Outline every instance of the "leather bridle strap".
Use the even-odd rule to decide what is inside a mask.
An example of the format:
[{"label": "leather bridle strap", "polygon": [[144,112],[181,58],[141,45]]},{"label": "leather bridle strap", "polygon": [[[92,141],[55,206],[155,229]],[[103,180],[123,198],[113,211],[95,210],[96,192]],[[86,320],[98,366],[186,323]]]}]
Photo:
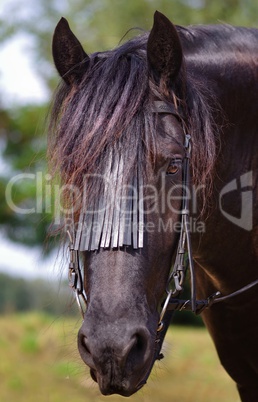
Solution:
[{"label": "leather bridle strap", "polygon": [[[75,242],[74,213],[72,206],[71,214],[70,219],[67,220],[72,223],[67,228],[67,233],[69,241],[69,263],[68,276],[69,286],[75,294],[75,296],[78,307],[84,321],[84,317],[87,307],[87,296],[84,288],[82,271],[80,265],[80,261],[79,252],[74,246]],[[73,207],[73,199],[72,201],[72,205]]]},{"label": "leather bridle strap", "polygon": [[[196,300],[196,309],[195,314],[199,314],[205,309],[210,307],[215,304],[226,301],[238,296],[247,291],[251,289],[258,284],[258,279],[245,286],[225,296],[221,296],[221,292],[218,291],[206,299]],[[179,299],[175,299],[171,298],[168,303],[167,309],[173,311],[182,311],[184,310],[188,311],[192,311],[191,299],[185,300]]]},{"label": "leather bridle strap", "polygon": [[154,113],[163,114],[172,114],[181,119],[181,117],[177,108],[172,103],[168,103],[163,101],[154,101],[152,110]]},{"label": "leather bridle strap", "polygon": [[[201,300],[196,300],[196,291],[194,265],[191,246],[189,218],[189,198],[183,193],[181,220],[181,229],[178,247],[174,267],[168,279],[167,292],[167,296],[163,303],[158,326],[156,340],[156,349],[154,359],[160,360],[164,356],[160,353],[166,333],[173,318],[174,312],[186,310],[199,314],[205,309],[210,307],[214,304],[228,300],[237,296],[249,290],[258,284],[258,279],[236,291],[228,295],[222,296],[220,292],[218,291],[205,299]],[[185,145],[186,155],[184,159],[183,186],[183,192],[190,185],[190,167],[191,139],[190,135],[185,134]],[[188,264],[190,269],[191,279],[191,299],[182,301],[179,297],[183,289],[183,284],[185,277]],[[174,106],[165,102],[158,101],[153,103],[155,104],[155,111],[158,113],[166,113],[176,115],[183,122]],[[174,282],[174,289],[169,289],[172,279]],[[187,254],[188,263],[183,264]]]}]

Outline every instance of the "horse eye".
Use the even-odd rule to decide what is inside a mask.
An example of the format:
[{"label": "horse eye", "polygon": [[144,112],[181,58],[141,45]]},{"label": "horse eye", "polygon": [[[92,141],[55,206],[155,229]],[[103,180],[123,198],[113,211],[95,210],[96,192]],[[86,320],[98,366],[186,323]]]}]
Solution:
[{"label": "horse eye", "polygon": [[166,173],[168,175],[173,175],[177,173],[180,167],[180,164],[183,162],[180,160],[173,160],[168,167]]}]

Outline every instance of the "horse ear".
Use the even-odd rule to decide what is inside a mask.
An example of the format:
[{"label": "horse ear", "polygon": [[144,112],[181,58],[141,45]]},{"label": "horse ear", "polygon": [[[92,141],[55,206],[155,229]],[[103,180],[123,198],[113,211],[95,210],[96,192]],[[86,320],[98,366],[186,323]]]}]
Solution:
[{"label": "horse ear", "polygon": [[53,36],[52,49],[53,57],[56,68],[60,75],[64,80],[68,84],[72,84],[77,81],[77,82],[81,79],[85,72],[87,68],[87,61],[89,61],[89,56],[85,52],[81,44],[71,30],[67,21],[65,18],[61,18],[61,19],[57,25]]},{"label": "horse ear", "polygon": [[147,56],[150,70],[159,81],[162,80],[167,85],[169,85],[177,75],[180,69],[182,62],[182,49],[179,37],[176,28],[165,15],[157,11],[154,13],[154,23],[148,39],[147,48]]}]

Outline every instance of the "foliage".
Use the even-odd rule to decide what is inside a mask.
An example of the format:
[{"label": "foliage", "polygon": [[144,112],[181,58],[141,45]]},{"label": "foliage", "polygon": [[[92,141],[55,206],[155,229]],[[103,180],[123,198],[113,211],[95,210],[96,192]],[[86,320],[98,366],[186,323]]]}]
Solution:
[{"label": "foliage", "polygon": [[51,39],[54,28],[61,16],[66,17],[77,34],[85,45],[86,50],[90,52],[114,47],[129,29],[136,27],[143,29],[150,29],[154,11],[157,9],[167,15],[175,23],[180,25],[224,22],[238,25],[257,26],[258,3],[251,0],[219,0],[215,2],[207,0],[126,0],[81,0],[61,2],[54,0],[40,0],[35,3],[33,0],[10,0],[6,6],[5,17],[0,20],[0,39],[8,40],[17,33],[30,36],[32,40],[31,54],[37,63],[35,66],[51,87],[56,83],[51,54]]},{"label": "foliage", "polygon": [[[45,155],[46,143],[46,138],[43,134],[44,130],[43,121],[46,114],[46,106],[25,105],[25,106],[16,107],[9,111],[2,111],[3,118],[0,121],[0,137],[2,148],[2,162],[4,166],[0,175],[0,210],[1,232],[7,237],[13,241],[22,243],[31,246],[39,244],[44,244],[47,236],[47,229],[52,219],[51,213],[46,214],[44,209],[46,205],[46,196],[45,192],[44,179],[46,171],[46,159]],[[28,213],[30,209],[33,213]],[[50,251],[51,247],[47,250]]]}]

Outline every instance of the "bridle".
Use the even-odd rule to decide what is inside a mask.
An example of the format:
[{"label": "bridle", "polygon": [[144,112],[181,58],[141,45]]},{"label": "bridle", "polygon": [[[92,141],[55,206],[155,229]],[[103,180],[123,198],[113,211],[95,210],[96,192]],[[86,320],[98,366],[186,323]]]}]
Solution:
[{"label": "bridle", "polygon": [[[209,308],[214,304],[228,300],[245,292],[258,284],[258,279],[228,295],[222,296],[219,290],[205,299],[197,300],[196,295],[196,289],[194,263],[192,252],[190,230],[189,197],[186,196],[185,191],[190,186],[190,168],[191,146],[191,136],[185,132],[185,141],[184,145],[185,151],[185,156],[183,162],[183,175],[182,186],[183,190],[182,199],[181,222],[181,228],[177,250],[174,265],[168,279],[166,290],[167,294],[162,304],[160,316],[157,330],[156,343],[157,347],[155,352],[154,361],[163,357],[160,353],[166,333],[175,311],[182,311],[186,310],[191,311],[196,314],[200,314],[205,309]],[[76,300],[83,319],[87,308],[87,296],[84,289],[82,273],[80,267],[79,250],[75,246],[75,231],[70,228],[68,229],[70,261],[69,266],[69,285],[75,293]],[[177,109],[173,104],[162,101],[154,101],[153,113],[162,114],[170,114],[176,116],[183,124],[183,121]],[[187,300],[180,299],[188,267],[189,267],[191,282],[191,297]]]},{"label": "bridle", "polygon": [[[189,199],[184,191],[190,186],[190,168],[191,146],[191,137],[185,129],[184,121],[178,111],[173,104],[160,101],[155,102],[155,109],[157,113],[165,113],[174,115],[182,122],[185,138],[185,156],[183,162],[183,175],[182,186],[183,190],[182,199],[181,222],[181,228],[177,250],[174,265],[168,279],[166,290],[167,295],[162,304],[162,308],[157,330],[156,343],[157,345],[154,360],[160,360],[164,356],[160,353],[166,333],[171,322],[175,311],[191,311],[197,315],[214,304],[226,301],[245,292],[258,284],[258,279],[230,294],[223,296],[219,290],[205,299],[197,300],[196,295],[196,289],[194,263],[192,251],[190,228],[190,222]],[[191,298],[186,300],[180,298],[180,297],[188,268],[189,267],[191,282]]]}]

